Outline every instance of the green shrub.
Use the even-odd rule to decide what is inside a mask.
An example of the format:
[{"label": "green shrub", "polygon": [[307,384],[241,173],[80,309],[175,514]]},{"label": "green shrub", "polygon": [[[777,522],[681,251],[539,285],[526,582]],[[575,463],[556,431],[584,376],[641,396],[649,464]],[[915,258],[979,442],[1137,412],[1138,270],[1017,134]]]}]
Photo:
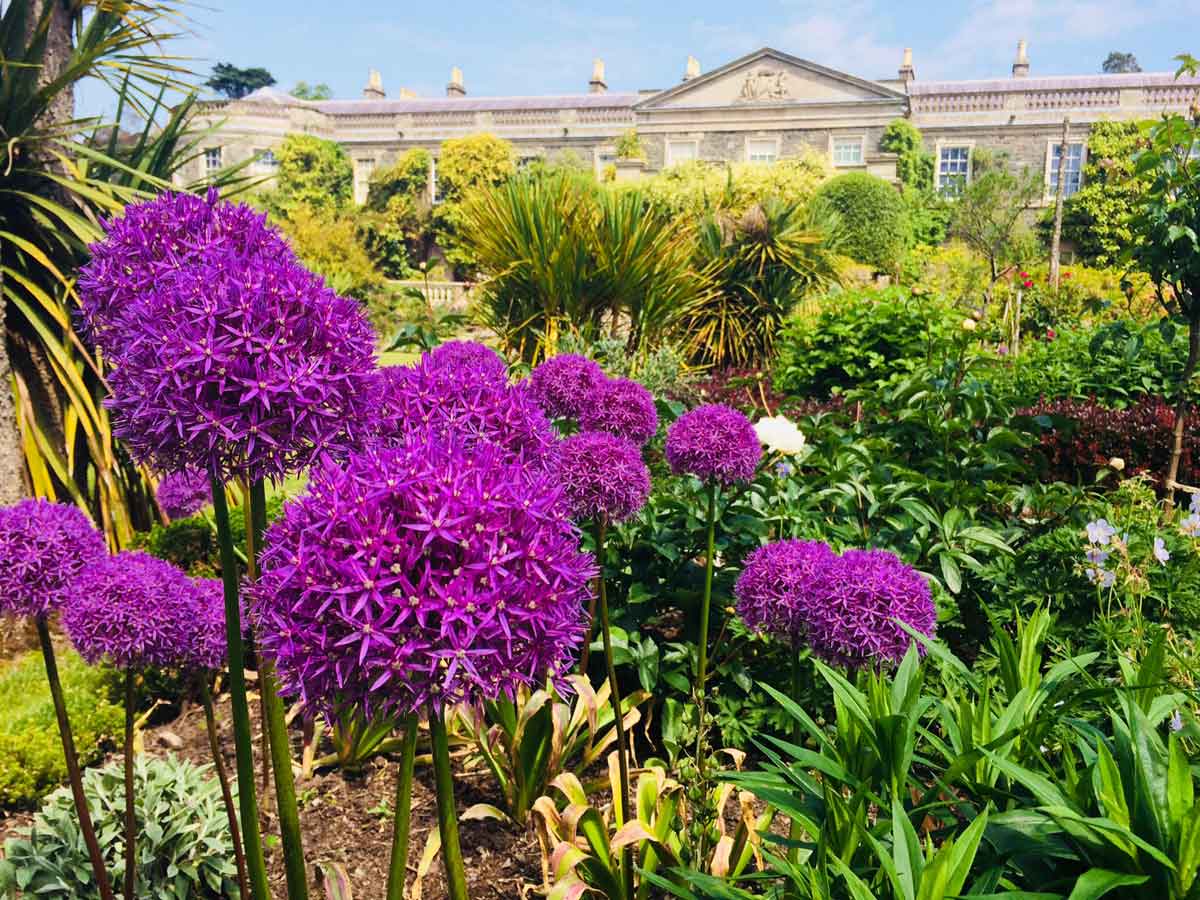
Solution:
[{"label": "green shrub", "polygon": [[909,214],[904,201],[897,189],[880,178],[861,172],[850,172],[837,177],[826,183],[815,196],[828,205],[841,217],[844,253],[857,261],[881,271],[894,271],[899,267],[910,242]]},{"label": "green shrub", "polygon": [[866,289],[829,295],[819,316],[793,319],[779,338],[775,378],[778,389],[803,396],[823,397],[854,387],[876,385],[929,359],[940,359],[951,337],[959,331],[964,316],[947,303],[934,297],[914,296],[900,287],[879,291]]},{"label": "green shrub", "polygon": [[302,204],[291,209],[286,218],[278,218],[277,222],[297,255],[307,268],[323,277],[332,289],[342,295],[366,301],[383,286],[383,279],[359,237],[356,220],[347,215],[333,215]]},{"label": "green shrub", "polygon": [[517,171],[514,148],[510,142],[486,132],[443,141],[437,167],[437,188],[440,201],[433,214],[435,234],[446,260],[459,275],[471,273],[479,262],[467,245],[469,226],[464,213],[464,203],[471,195],[506,183]]},{"label": "green shrub", "polygon": [[636,182],[636,188],[644,193],[653,205],[668,214],[693,216],[722,209],[733,215],[740,215],[753,206],[772,198],[792,204],[805,204],[831,175],[827,157],[805,148],[799,156],[782,158],[772,165],[752,163],[736,163],[720,165],[699,161],[686,162],[669,168],[653,177]]},{"label": "green shrub", "polygon": [[1156,323],[1116,320],[1093,328],[1079,327],[1056,333],[1054,339],[1029,340],[1023,343],[1020,356],[996,362],[989,376],[999,393],[1015,405],[1029,405],[1043,397],[1094,398],[1106,405],[1124,407],[1139,396],[1149,395],[1170,396],[1183,367],[1187,352],[1187,337],[1185,328],[1162,328]]},{"label": "green shrub", "polygon": [[155,525],[149,531],[135,533],[131,548],[143,550],[152,555],[173,563],[194,577],[218,577],[217,552],[215,538],[211,525],[201,514],[172,521],[166,525]]},{"label": "green shrub", "polygon": [[276,176],[276,187],[263,198],[271,212],[288,214],[297,207],[306,206],[316,210],[335,211],[349,204],[352,198],[353,172],[351,162],[340,144],[311,135],[288,134],[275,152],[279,164]]},{"label": "green shrub", "polygon": [[[56,717],[40,652],[31,652],[10,663],[0,671],[0,747],[0,807],[32,805],[48,791],[66,781],[67,774]],[[82,765],[100,758],[104,746],[123,731],[123,711],[109,701],[104,669],[87,665],[74,652],[59,652],[58,667],[75,743]]]},{"label": "green shrub", "polygon": [[934,159],[932,154],[925,149],[921,132],[909,119],[899,118],[889,124],[881,137],[879,149],[897,155],[896,174],[902,184],[917,191],[925,191],[934,189]]},{"label": "green shrub", "polygon": [[[206,769],[180,759],[139,756],[135,761],[135,814],[138,825],[137,895],[148,900],[220,900],[239,896],[227,815],[217,780],[205,776]],[[70,790],[64,787],[50,796],[25,834],[5,842],[4,862],[0,864],[0,894],[10,895],[14,888],[26,895],[53,900],[90,900],[99,896],[79,829]],[[124,870],[124,794],[123,763],[85,772],[84,790],[113,885],[121,883]]]}]

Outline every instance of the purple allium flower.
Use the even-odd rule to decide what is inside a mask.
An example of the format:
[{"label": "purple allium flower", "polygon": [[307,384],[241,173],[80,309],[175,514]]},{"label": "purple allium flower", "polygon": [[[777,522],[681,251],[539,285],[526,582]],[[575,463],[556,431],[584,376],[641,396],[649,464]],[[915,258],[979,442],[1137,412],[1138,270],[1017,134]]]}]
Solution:
[{"label": "purple allium flower", "polygon": [[225,667],[227,656],[226,624],[223,583],[218,579],[193,579],[194,618],[195,636],[188,649],[188,654],[184,664],[190,668],[215,670]]},{"label": "purple allium flower", "polygon": [[111,360],[118,360],[126,346],[119,333],[130,324],[123,320],[167,273],[202,263],[208,254],[226,248],[241,256],[260,256],[272,259],[291,259],[292,253],[283,238],[266,223],[266,218],[249,206],[221,202],[215,187],[205,196],[167,192],[150,201],[127,206],[121,216],[104,221],[106,238],[90,247],[91,260],[80,269],[79,279],[81,327]]},{"label": "purple allium flower", "polygon": [[389,444],[399,444],[411,439],[420,441],[428,437],[441,441],[452,440],[465,450],[484,443],[501,447],[513,456],[538,465],[547,458],[558,439],[554,428],[530,395],[527,385],[467,377],[424,358],[413,366],[384,368],[378,372],[379,400],[375,416],[379,438]]},{"label": "purple allium flower", "polygon": [[595,568],[592,558],[579,550],[579,532],[566,516],[559,488],[545,471],[509,461],[502,450],[486,443],[469,452],[435,442],[365,450],[341,467],[327,461],[313,471],[308,492],[285,506],[282,518],[268,529],[261,559],[262,575],[248,592],[261,648],[275,661],[283,694],[299,698],[309,711],[329,713],[353,704],[369,715],[404,715],[428,703],[436,707],[512,694],[519,685],[537,685],[567,675],[586,632],[586,605]]},{"label": "purple allium flower", "polygon": [[913,639],[896,621],[902,621],[918,632],[932,636],[936,625],[936,613],[927,579],[890,552],[882,550],[847,550],[827,572],[827,583],[823,599],[811,606],[807,618],[808,638],[815,653],[829,662],[854,668],[900,662]]},{"label": "purple allium flower", "polygon": [[75,581],[73,598],[64,608],[62,624],[76,649],[88,662],[108,661],[118,668],[165,667],[177,665],[186,660],[196,637],[196,587],[190,578],[174,565],[140,551],[127,551],[101,559],[88,566]]},{"label": "purple allium flower", "polygon": [[640,446],[649,442],[657,432],[658,418],[653,396],[643,385],[628,379],[607,379],[599,384],[589,401],[580,412],[579,425],[581,430],[606,432],[623,437]]},{"label": "purple allium flower", "polygon": [[0,509],[0,615],[42,616],[61,606],[72,594],[69,589],[73,581],[84,568],[107,553],[106,541],[78,507],[31,499]]},{"label": "purple allium flower", "polygon": [[669,428],[665,446],[666,459],[675,473],[693,475],[703,480],[714,480],[726,485],[752,479],[762,455],[762,449],[753,425],[743,414],[727,406],[712,404],[699,407],[679,417]]},{"label": "purple allium flower", "polygon": [[769,543],[754,550],[748,557],[735,585],[738,613],[748,626],[757,631],[766,632],[799,647],[807,633],[810,608],[824,600],[829,570],[839,559],[824,542],[790,539]]},{"label": "purple allium flower", "polygon": [[[205,244],[207,231],[190,236],[202,249],[186,250],[187,264],[158,271],[136,296],[96,304],[94,333],[113,361],[110,407],[114,410],[114,434],[124,439],[134,457],[162,471],[215,469],[223,479],[278,477],[304,468],[323,452],[357,444],[374,408],[374,334],[357,302],[339,297],[272,240],[258,242],[278,252],[242,251],[233,240]],[[104,278],[119,279],[119,249],[104,242],[92,250],[111,264],[93,274],[92,288],[99,295],[106,286],[122,298],[126,285],[111,286]],[[255,222],[269,234],[258,213],[229,211],[229,215],[247,228]],[[143,259],[135,252],[129,266],[136,271]]]},{"label": "purple allium flower", "polygon": [[194,470],[185,470],[180,472],[165,475],[160,481],[156,493],[156,497],[161,511],[171,520],[189,517],[212,502],[211,486],[210,479],[207,473]]},{"label": "purple allium flower", "polygon": [[563,487],[566,499],[574,516],[581,519],[597,519],[602,517],[610,522],[622,521],[636,514],[644,505],[649,495],[651,485],[649,472],[638,447],[626,439],[600,432],[582,432],[564,439],[557,449],[554,472]]},{"label": "purple allium flower", "polygon": [[585,410],[595,402],[598,389],[607,380],[603,370],[596,362],[576,354],[563,354],[549,358],[533,369],[530,376],[530,383],[535,400],[550,418],[579,419]]},{"label": "purple allium flower", "polygon": [[443,343],[426,353],[424,357],[435,368],[453,371],[465,376],[472,375],[499,383],[507,382],[508,366],[504,359],[494,350],[481,343],[469,341],[456,340]]}]

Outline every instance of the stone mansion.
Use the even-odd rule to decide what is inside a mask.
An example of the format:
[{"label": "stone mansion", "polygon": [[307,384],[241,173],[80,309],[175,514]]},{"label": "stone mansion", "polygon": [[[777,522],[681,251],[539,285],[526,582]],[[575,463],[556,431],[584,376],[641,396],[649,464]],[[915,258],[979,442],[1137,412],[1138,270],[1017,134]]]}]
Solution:
[{"label": "stone mansion", "polygon": [[[363,201],[371,172],[414,146],[432,151],[434,169],[442,140],[487,131],[510,141],[522,159],[569,151],[601,170],[613,164],[620,179],[635,178],[686,160],[772,162],[806,146],[827,154],[836,169],[865,171],[894,180],[895,157],[879,150],[880,135],[891,120],[906,116],[920,129],[935,160],[938,185],[946,187],[969,175],[971,155],[975,147],[1005,152],[1014,163],[1043,173],[1047,201],[1055,193],[1064,119],[1070,120],[1064,191],[1071,194],[1081,186],[1088,130],[1094,121],[1154,118],[1166,110],[1186,110],[1196,99],[1200,78],[1175,78],[1170,72],[1035,77],[1023,42],[1019,42],[1009,78],[927,82],[917,79],[911,52],[906,50],[895,79],[868,80],[766,47],[706,73],[689,57],[680,83],[667,89],[620,93],[607,91],[603,61],[595,60],[587,93],[555,96],[474,97],[468,94],[461,70],[454,67],[444,97],[423,98],[404,90],[389,98],[378,72],[372,70],[360,99],[305,101],[266,87],[239,100],[201,103],[200,125],[218,125],[188,175],[196,177],[253,156],[252,171],[268,176],[276,165],[272,149],[288,133],[309,133],[341,143],[353,162],[356,201]],[[645,160],[618,160],[615,139],[635,128],[645,152]]]}]

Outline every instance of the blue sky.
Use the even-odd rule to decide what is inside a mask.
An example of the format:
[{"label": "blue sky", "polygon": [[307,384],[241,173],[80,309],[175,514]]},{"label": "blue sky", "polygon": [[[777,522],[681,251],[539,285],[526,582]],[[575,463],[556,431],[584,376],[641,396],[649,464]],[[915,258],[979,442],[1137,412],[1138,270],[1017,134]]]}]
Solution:
[{"label": "blue sky", "polygon": [[[1018,38],[1028,39],[1033,74],[1094,73],[1110,49],[1133,52],[1147,71],[1173,70],[1172,56],[1185,51],[1200,55],[1200,0],[962,0],[954,3],[923,0],[815,0],[801,3],[782,0],[693,0],[689,2],[576,2],[457,0],[409,3],[351,0],[337,4],[271,0],[206,0],[190,8],[192,36],[177,43],[176,52],[193,57],[192,67],[205,72],[217,61],[268,68],[285,89],[300,80],[329,83],[337,97],[358,97],[370,66],[380,70],[389,95],[404,86],[426,96],[442,96],[451,66],[462,67],[468,92],[477,95],[585,92],[594,56],[605,59],[610,90],[669,87],[680,80],[688,53],[697,56],[705,72],[765,44],[867,78],[893,77],[904,47],[912,46],[918,79],[1007,76]],[[92,90],[80,102],[92,112],[103,100]]]}]

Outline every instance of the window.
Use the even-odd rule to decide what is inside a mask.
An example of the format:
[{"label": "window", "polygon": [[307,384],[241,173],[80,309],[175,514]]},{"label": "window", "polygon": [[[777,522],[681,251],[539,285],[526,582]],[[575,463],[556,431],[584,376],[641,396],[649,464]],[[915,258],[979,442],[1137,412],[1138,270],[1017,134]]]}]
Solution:
[{"label": "window", "polygon": [[222,168],[222,147],[207,148],[204,152],[204,158],[205,174],[212,175]]},{"label": "window", "polygon": [[354,160],[354,196],[355,202],[360,204],[366,202],[369,189],[370,177],[376,165],[374,157]]},{"label": "window", "polygon": [[833,164],[837,166],[858,166],[863,164],[863,139],[859,137],[839,137],[833,139],[831,152]]},{"label": "window", "polygon": [[[1063,167],[1064,183],[1064,196],[1069,197],[1078,191],[1082,185],[1082,171],[1084,156],[1084,143],[1068,143],[1067,156]],[[1062,148],[1061,142],[1051,143],[1048,158],[1048,193],[1052,198],[1058,194],[1058,174]]]},{"label": "window", "polygon": [[698,146],[696,141],[692,140],[685,141],[668,141],[666,147],[666,166],[671,166],[684,162],[698,159]]},{"label": "window", "polygon": [[747,141],[746,156],[748,162],[770,164],[775,162],[778,157],[778,142],[774,139],[752,139]]},{"label": "window", "polygon": [[430,165],[428,178],[429,186],[429,200],[432,206],[440,202],[438,191],[437,157],[430,155]]},{"label": "window", "polygon": [[255,150],[254,153],[257,167],[264,171],[269,171],[273,172],[278,169],[278,161],[271,149],[264,150]]},{"label": "window", "polygon": [[940,146],[938,164],[938,188],[941,193],[948,195],[956,195],[961,193],[963,186],[969,181],[970,145]]}]

